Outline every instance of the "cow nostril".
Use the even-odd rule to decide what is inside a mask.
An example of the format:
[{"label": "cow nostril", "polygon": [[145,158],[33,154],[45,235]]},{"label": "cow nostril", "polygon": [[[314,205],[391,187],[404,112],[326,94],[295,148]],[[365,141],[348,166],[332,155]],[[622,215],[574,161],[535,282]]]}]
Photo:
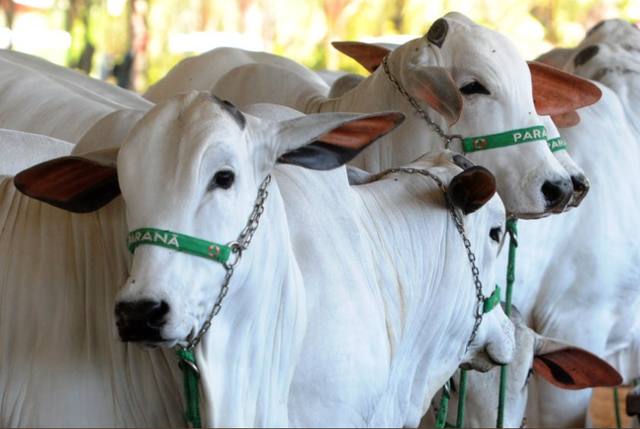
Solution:
[{"label": "cow nostril", "polygon": [[547,208],[550,209],[555,208],[566,203],[570,197],[573,191],[572,183],[568,180],[558,180],[556,181],[545,181],[541,189],[542,192],[546,201]]},{"label": "cow nostril", "polygon": [[143,300],[128,302],[121,302],[115,305],[115,310],[116,322],[121,338],[125,341],[151,341],[160,339],[160,331],[166,320],[166,316],[169,311],[169,304],[165,301]]},{"label": "cow nostril", "polygon": [[579,194],[583,194],[587,192],[589,189],[590,185],[588,179],[583,175],[580,175],[576,176],[571,176],[571,179],[574,191],[575,192]]}]

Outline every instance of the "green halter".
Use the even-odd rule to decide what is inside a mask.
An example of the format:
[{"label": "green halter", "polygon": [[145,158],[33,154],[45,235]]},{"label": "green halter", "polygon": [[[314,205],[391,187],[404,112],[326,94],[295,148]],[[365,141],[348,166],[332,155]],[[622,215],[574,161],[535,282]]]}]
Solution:
[{"label": "green halter", "polygon": [[[448,406],[450,398],[450,389],[451,381],[448,381],[443,388],[435,424],[435,428],[443,428],[447,427],[456,428],[462,428],[464,423],[465,403],[467,379],[467,371],[461,368],[460,373],[459,396],[457,414],[456,424],[451,424],[446,421],[448,413]],[[501,295],[500,287],[497,284],[491,295],[484,300],[483,307],[483,314],[489,313],[492,310],[500,303]]]},{"label": "green halter", "polygon": [[224,264],[228,260],[232,249],[228,246],[186,235],[171,231],[152,228],[140,228],[129,233],[127,241],[127,247],[132,254],[139,245],[153,245],[167,248],[181,252],[210,259]]},{"label": "green halter", "polygon": [[556,152],[562,150],[566,150],[567,148],[567,144],[565,140],[561,137],[556,137],[558,138],[548,139],[548,143],[549,147],[552,152]]},{"label": "green halter", "polygon": [[[228,260],[232,251],[229,246],[208,241],[176,232],[154,228],[140,228],[129,233],[127,240],[128,249],[133,254],[137,247],[143,245],[154,245],[197,256],[225,264]],[[183,373],[183,379],[186,402],[185,420],[190,427],[198,428],[202,426],[199,405],[199,373],[196,363],[194,350],[185,348],[177,349],[180,368]]]},{"label": "green halter", "polygon": [[545,126],[539,125],[525,128],[512,130],[496,134],[472,137],[462,139],[463,150],[468,153],[483,150],[494,149],[519,144],[527,143],[540,140],[546,140],[547,133]]}]

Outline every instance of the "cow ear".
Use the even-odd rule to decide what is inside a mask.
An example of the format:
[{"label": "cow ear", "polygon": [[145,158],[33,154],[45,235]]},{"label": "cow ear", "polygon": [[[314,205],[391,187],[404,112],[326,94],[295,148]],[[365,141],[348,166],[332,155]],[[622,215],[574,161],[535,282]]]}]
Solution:
[{"label": "cow ear", "polygon": [[546,64],[533,61],[528,63],[532,78],[533,94],[534,102],[536,110],[539,115],[557,115],[596,103],[602,97],[602,92],[596,85],[589,81]]},{"label": "cow ear", "polygon": [[332,42],[332,46],[339,51],[345,54],[356,61],[372,74],[380,65],[384,57],[389,54],[390,50],[386,48],[372,44],[369,44],[361,42],[338,41]]},{"label": "cow ear", "polygon": [[583,349],[552,339],[540,336],[536,341],[536,349],[533,364],[534,372],[551,384],[564,389],[574,390],[592,387],[605,386],[616,386],[622,384],[622,377],[612,366],[595,355]]},{"label": "cow ear", "polygon": [[551,119],[558,128],[567,128],[575,126],[579,124],[581,119],[579,115],[576,111],[568,111],[568,112],[556,115],[551,115]]},{"label": "cow ear", "polygon": [[95,152],[84,157],[68,156],[47,161],[29,168],[21,172],[14,177],[14,184],[18,190],[28,196],[68,211],[76,213],[85,213],[94,211],[104,206],[120,194],[115,161],[116,148],[108,151]]},{"label": "cow ear", "polygon": [[463,106],[463,98],[453,79],[447,70],[443,67],[431,66],[419,66],[407,71],[407,88],[411,95],[423,101],[443,116],[449,125],[455,124],[458,120],[461,114]]},{"label": "cow ear", "polygon": [[403,122],[405,116],[397,111],[371,114],[334,113],[324,113],[304,116],[280,123],[280,131],[277,136],[279,144],[278,155],[278,162],[296,165],[317,170],[329,170],[343,165],[351,160],[370,144],[390,132]]},{"label": "cow ear", "polygon": [[465,170],[457,175],[450,181],[447,192],[448,198],[454,206],[460,208],[465,215],[473,212],[479,209],[491,199],[496,191],[496,183],[495,178],[491,172],[482,166],[474,166]]}]

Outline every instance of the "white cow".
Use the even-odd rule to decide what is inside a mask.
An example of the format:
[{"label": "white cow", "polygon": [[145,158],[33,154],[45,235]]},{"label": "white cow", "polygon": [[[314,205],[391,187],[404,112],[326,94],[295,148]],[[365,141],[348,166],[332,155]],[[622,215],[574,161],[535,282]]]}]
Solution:
[{"label": "white cow", "polygon": [[[640,51],[640,30],[625,22],[615,22],[606,22],[607,26],[600,27],[601,31],[596,31],[582,41],[565,65],[565,69],[581,76],[600,82],[613,90],[622,102],[629,121],[635,129],[636,135],[640,136],[640,105],[637,101],[640,94],[640,59],[638,55]],[[606,36],[601,33],[607,28],[611,28],[619,30]],[[594,44],[592,39],[603,41]]]},{"label": "white cow", "polygon": [[4,63],[17,65],[41,73],[44,78],[84,95],[86,98],[113,105],[118,108],[128,108],[142,110],[148,109],[150,105],[144,98],[133,92],[103,81],[65,67],[60,66],[38,57],[15,51],[1,49],[0,57]]},{"label": "white cow", "polygon": [[307,78],[309,82],[321,88],[326,86],[321,78],[310,72],[306,67],[286,58],[262,52],[255,52],[232,48],[222,47],[204,53],[200,55],[183,59],[167,73],[167,75],[150,87],[144,95],[145,98],[155,103],[164,100],[182,92],[193,90],[210,90],[221,77],[233,69],[241,65],[258,63],[269,64],[287,69],[291,72]]},{"label": "white cow", "polygon": [[[78,143],[87,133],[100,136],[103,147],[115,146],[120,143],[134,124],[153,104],[132,93],[31,56],[8,51],[0,51],[0,127],[50,136],[73,143]],[[98,126],[97,130],[92,130],[92,126]]]},{"label": "white cow", "polygon": [[[515,47],[501,35],[475,24],[460,14],[450,13],[435,23],[425,37],[411,41],[395,50],[388,56],[390,71],[446,133],[470,137],[541,125],[535,113],[529,67],[519,56]],[[318,77],[307,69],[308,78],[301,76],[300,72],[269,63],[265,64],[246,64],[235,68],[221,78],[215,73],[214,92],[241,105],[256,102],[273,102],[290,106],[306,112],[331,111],[374,111],[384,107],[403,111],[409,118],[400,129],[363,153],[356,165],[374,172],[409,162],[430,149],[442,147],[444,143],[425,123],[408,101],[391,82],[381,67],[352,91],[337,99],[326,100],[326,85],[317,83]],[[499,192],[509,212],[520,217],[540,217],[557,207],[564,207],[570,195],[571,185],[569,177],[552,155],[542,138],[527,144],[468,153],[473,162],[487,167],[497,176]],[[582,82],[565,74],[534,65],[531,69],[538,84],[535,99],[539,113],[553,114],[570,106],[584,105],[574,95],[576,86],[583,87]],[[361,44],[360,55],[369,61],[380,62],[387,51]],[[550,78],[560,86],[548,87],[544,85]],[[462,151],[457,139],[452,145],[453,150]]]},{"label": "white cow", "polygon": [[[161,351],[146,351],[113,342],[109,334],[114,320],[111,304],[119,284],[125,284],[116,307],[120,335],[131,340],[147,340],[168,346],[182,341],[203,324],[224,273],[220,263],[154,246],[137,247],[130,269],[124,239],[127,231],[146,226],[171,229],[224,242],[233,241],[248,217],[257,188],[276,160],[325,168],[352,157],[358,149],[395,126],[399,115],[326,114],[274,123],[244,114],[203,94],[187,94],[158,105],[139,122],[122,146],[117,165],[119,187],[124,195],[95,214],[71,215],[17,195],[9,177],[2,182],[0,217],[5,228],[0,238],[1,287],[2,391],[0,415],[3,425],[179,425],[182,405],[174,361]],[[334,263],[363,248],[356,238],[376,244],[359,257],[369,258],[378,273],[361,274],[381,281],[360,299],[377,301],[379,336],[391,335],[383,344],[388,353],[331,353],[335,366],[356,358],[366,368],[375,356],[387,363],[388,384],[381,382],[383,398],[408,395],[412,401],[399,400],[397,408],[385,400],[377,408],[360,410],[372,423],[418,419],[433,388],[424,374],[410,390],[403,383],[413,370],[434,369],[434,377],[442,377],[464,361],[480,366],[510,360],[512,328],[499,309],[487,315],[468,351],[464,349],[472,331],[475,296],[470,269],[460,270],[467,258],[438,186],[429,177],[394,176],[354,190],[342,221],[348,226],[356,208],[365,216],[356,223],[360,233],[338,228],[339,223],[324,223],[319,211],[310,211],[320,217],[313,225],[325,225],[341,242]],[[205,397],[206,425],[287,425],[289,385],[293,374],[311,375],[294,365],[305,334],[306,319],[326,303],[358,305],[358,299],[341,301],[337,287],[326,283],[307,288],[307,274],[301,277],[296,258],[318,270],[327,252],[313,256],[317,234],[305,229],[300,252],[293,256],[287,223],[290,207],[301,208],[300,200],[286,207],[278,188],[284,176],[291,177],[291,187],[305,183],[287,166],[272,184],[254,239],[236,269],[223,307],[197,351]],[[104,204],[119,192],[114,169],[105,164],[110,153],[93,154],[97,163],[76,158],[57,160],[25,171],[15,179],[21,189],[53,204],[84,212]],[[486,285],[491,285],[497,243],[487,244],[488,231],[502,228],[503,213],[495,197],[486,208],[464,219]],[[463,174],[450,184],[450,197],[467,207],[486,201],[493,192],[486,185],[486,174],[476,171]],[[447,182],[456,168],[441,158],[419,162]],[[434,329],[443,324],[437,344],[423,345],[421,322]],[[425,271],[415,271],[425,260],[425,252],[447,254]],[[405,359],[416,345],[430,352],[416,363]],[[343,284],[343,293],[367,290],[364,283]],[[333,331],[330,318],[307,326]],[[330,415],[343,422],[355,420],[351,414]],[[57,252],[41,244],[42,237],[55,244]],[[340,144],[346,148],[333,152],[331,144]],[[413,252],[417,264],[405,264]],[[303,227],[298,217],[291,231]],[[358,323],[367,327],[375,321],[366,319]],[[403,235],[413,240],[395,244]],[[23,305],[31,311],[10,311]],[[433,352],[438,344],[445,356]],[[78,383],[78,371],[87,375]],[[157,300],[157,307],[143,300]]]},{"label": "white cow", "polygon": [[[599,386],[618,386],[622,381],[620,374],[607,362],[585,350],[555,339],[539,335],[526,325],[515,307],[512,307],[512,320],[515,327],[516,351],[512,362],[507,366],[507,380],[503,421],[503,427],[510,428],[526,426],[525,412],[527,403],[529,378],[534,374],[543,380],[559,388],[573,390]],[[464,418],[464,427],[494,427],[496,423],[498,406],[500,374],[500,368],[495,368],[485,373],[471,371],[467,373],[467,385]],[[449,403],[448,422],[455,422],[460,391],[459,386],[459,374],[454,381],[454,388],[450,390],[451,399]],[[434,413],[429,413],[423,422],[434,424]],[[440,394],[433,403],[437,408],[439,404]]]},{"label": "white cow", "polygon": [[[630,342],[628,326],[633,325],[635,308],[640,302],[638,279],[640,275],[640,244],[629,233],[636,223],[633,213],[640,209],[639,192],[635,189],[640,177],[635,165],[640,156],[640,145],[628,144],[636,138],[627,123],[623,107],[616,95],[606,87],[599,85],[603,93],[602,100],[594,105],[580,110],[581,121],[577,126],[560,130],[562,135],[569,143],[569,151],[573,159],[584,169],[592,184],[591,191],[578,209],[557,217],[537,221],[535,225],[526,220],[519,224],[519,244],[514,300],[529,326],[543,335],[567,341],[602,357]],[[542,383],[534,383],[539,392],[528,413],[529,424],[536,425],[573,427],[583,425],[590,396],[590,390],[569,393]]]},{"label": "white cow", "polygon": [[74,145],[67,142],[40,135],[20,132],[12,130],[0,129],[0,174],[5,175],[13,175],[29,167],[47,160],[71,154]]}]

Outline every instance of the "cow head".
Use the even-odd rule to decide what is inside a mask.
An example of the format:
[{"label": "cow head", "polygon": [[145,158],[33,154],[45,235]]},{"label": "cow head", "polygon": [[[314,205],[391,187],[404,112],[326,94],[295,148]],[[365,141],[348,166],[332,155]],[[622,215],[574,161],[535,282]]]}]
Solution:
[{"label": "cow head", "polygon": [[636,101],[640,93],[640,30],[631,29],[635,39],[629,38],[625,43],[601,43],[589,44],[590,37],[586,38],[579,47],[574,50],[574,54],[565,65],[565,69],[580,76],[599,82],[612,89],[621,100],[627,113],[631,116],[631,121],[637,123],[640,116],[640,110]]},{"label": "cow head", "polygon": [[[435,22],[424,37],[406,43],[391,52],[384,47],[350,43],[336,44],[338,48],[358,60],[369,70],[382,77],[384,73],[383,67],[377,67],[388,54],[389,70],[412,97],[434,111],[432,116],[448,134],[456,134],[466,137],[484,136],[542,125],[537,114],[557,115],[594,102],[599,98],[599,90],[584,80],[553,68],[537,64],[527,64],[510,41],[500,34],[478,25],[459,13],[449,13]],[[477,164],[485,166],[496,176],[499,193],[509,213],[519,217],[536,218],[560,210],[569,202],[573,189],[570,178],[549,150],[544,136],[535,137],[528,142],[500,148],[470,152],[466,155]],[[454,143],[451,148],[462,152],[462,147]],[[390,83],[388,91],[397,91]]]},{"label": "cow head", "polygon": [[[222,244],[235,241],[249,220],[260,186],[278,161],[315,169],[331,169],[343,164],[374,140],[396,127],[404,118],[399,112],[367,115],[334,113],[305,116],[280,122],[272,122],[240,112],[233,106],[206,93],[191,92],[170,99],[155,106],[135,126],[116,155],[115,151],[62,158],[34,167],[16,176],[16,185],[25,193],[65,209],[82,212],[96,210],[121,193],[125,203],[127,224],[130,231],[148,228],[175,232]],[[170,246],[141,245],[135,249],[129,277],[119,294],[115,308],[116,322],[122,340],[170,346],[182,343],[199,330],[210,313],[226,273],[222,264],[205,256],[190,255]],[[246,297],[245,302],[259,304],[261,292],[281,280],[291,270],[289,237],[283,205],[276,183],[267,188],[271,195],[266,201],[256,234],[241,263],[236,267],[227,299],[236,294]],[[150,237],[165,242],[173,237]]]},{"label": "cow head", "polygon": [[[531,375],[535,375],[556,386],[565,389],[581,389],[600,386],[615,386],[623,382],[620,374],[605,361],[585,350],[554,339],[537,334],[525,324],[517,310],[513,306],[511,318],[515,326],[516,350],[513,360],[507,368],[507,385],[504,427],[521,427],[527,402],[527,386]],[[500,370],[496,368],[486,373],[469,372],[468,377],[465,425],[469,427],[491,427],[495,425],[498,400]]]}]

